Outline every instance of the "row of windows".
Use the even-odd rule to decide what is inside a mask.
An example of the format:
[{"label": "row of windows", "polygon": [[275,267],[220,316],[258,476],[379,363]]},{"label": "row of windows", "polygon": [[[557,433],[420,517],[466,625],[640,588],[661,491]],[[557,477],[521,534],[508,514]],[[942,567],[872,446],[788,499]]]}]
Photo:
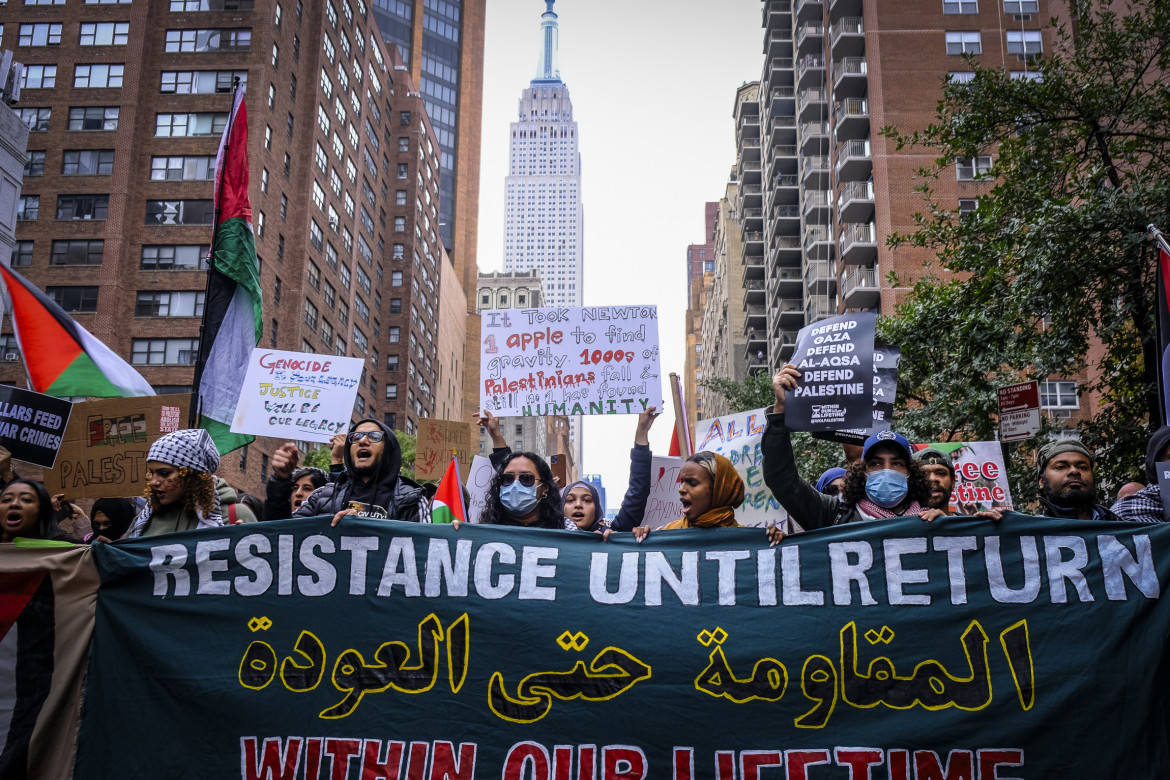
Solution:
[{"label": "row of windows", "polygon": [[[214,205],[212,200],[147,200],[146,204],[145,225],[213,225]],[[80,194],[76,195],[59,195],[57,200],[56,220],[104,220],[108,216],[109,194]],[[40,195],[24,195],[18,201],[17,220],[39,220]],[[258,221],[257,234],[261,234]]]},{"label": "row of windows", "polygon": [[[61,174],[66,175],[105,175],[112,174],[114,158],[114,150],[65,150],[62,155],[62,163]],[[26,177],[43,175],[45,170],[46,150],[29,150],[27,155],[24,173]]]},{"label": "row of windows", "polygon": [[[81,23],[79,30],[79,45],[84,46],[111,45],[124,45],[128,44],[129,22],[103,22],[101,23]],[[63,27],[62,23],[34,23],[19,25],[18,45],[24,47],[35,47],[61,44]]]},{"label": "row of windows", "polygon": [[[124,64],[79,64],[74,67],[73,88],[120,88],[123,82]],[[23,89],[52,88],[56,87],[57,65],[26,65],[23,70],[21,84]]]},{"label": "row of windows", "polygon": [[[210,245],[144,245],[141,250],[140,268],[144,270],[202,270],[207,268],[206,256]],[[54,266],[101,266],[104,254],[104,240],[97,239],[52,240],[49,263]],[[31,267],[35,245],[32,240],[20,240],[15,243],[11,256],[11,265],[15,267]]]},{"label": "row of windows", "polygon": [[[205,291],[141,291],[137,294],[134,317],[202,317],[205,298]],[[89,313],[96,312],[99,293],[99,286],[47,286],[46,294],[64,310],[71,313]]]},{"label": "row of windows", "polygon": [[[1037,30],[1006,31],[1007,54],[1028,55],[1039,54],[1043,52],[1041,31]],[[977,55],[982,54],[982,46],[981,33],[977,31],[949,31],[945,33],[946,47],[946,53],[950,55],[959,55],[966,54]]]},{"label": "row of windows", "polygon": [[[1039,5],[1038,0],[1002,0],[1003,13],[1014,15],[1033,14],[1039,12]],[[978,14],[978,0],[943,0],[943,14]]]},{"label": "row of windows", "polygon": [[[71,131],[109,131],[117,129],[120,111],[118,107],[86,106],[86,107],[70,107],[67,129]],[[52,109],[48,107],[17,109],[20,119],[33,131],[48,131],[50,123]]]}]

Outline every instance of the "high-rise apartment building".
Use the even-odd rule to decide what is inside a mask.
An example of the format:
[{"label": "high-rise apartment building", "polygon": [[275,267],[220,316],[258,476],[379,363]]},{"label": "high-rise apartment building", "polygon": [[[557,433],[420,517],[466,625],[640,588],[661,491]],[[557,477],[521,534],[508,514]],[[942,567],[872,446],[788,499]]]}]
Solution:
[{"label": "high-rise apartment building", "polygon": [[[179,0],[125,3],[63,1],[0,6],[0,18],[17,60],[27,64],[18,112],[31,131],[12,264],[141,372],[161,392],[190,392],[206,275],[205,256],[212,236],[214,162],[236,78],[246,85],[249,120],[250,194],[264,300],[264,333],[259,346],[360,357],[367,362],[354,411],[413,433],[419,417],[432,413],[438,381],[439,293],[443,249],[439,239],[440,150],[422,101],[398,53],[383,43],[364,0]],[[246,490],[259,490],[275,440],[263,439],[224,458],[220,474]],[[14,339],[4,334],[0,381],[22,382]]]},{"label": "high-rise apartment building", "polygon": [[682,388],[687,418],[692,424],[703,415],[703,391],[701,387],[704,361],[703,325],[704,315],[713,282],[716,262],[715,256],[714,233],[720,205],[716,202],[707,202],[704,207],[704,242],[687,246],[687,289],[688,301],[685,318],[686,357],[682,380]]},{"label": "high-rise apartment building", "polygon": [[[891,249],[885,244],[890,234],[914,230],[913,215],[925,207],[914,187],[917,171],[932,162],[915,149],[900,150],[876,131],[889,124],[904,130],[922,127],[932,120],[944,78],[967,79],[972,69],[962,55],[972,55],[985,66],[1000,67],[1019,77],[1029,77],[1029,59],[1051,48],[1054,33],[1046,20],[1067,15],[1067,9],[1049,0],[930,0],[924,3],[894,3],[875,0],[767,0],[763,5],[766,58],[762,78],[764,229],[768,299],[767,322],[769,369],[776,370],[791,355],[797,328],[840,311],[876,309],[890,315],[907,287],[892,288],[887,280],[892,271],[903,285],[912,284],[931,257],[916,248]],[[956,160],[953,175],[932,183],[937,195],[957,212],[970,207],[989,185],[979,179],[992,160]]]}]

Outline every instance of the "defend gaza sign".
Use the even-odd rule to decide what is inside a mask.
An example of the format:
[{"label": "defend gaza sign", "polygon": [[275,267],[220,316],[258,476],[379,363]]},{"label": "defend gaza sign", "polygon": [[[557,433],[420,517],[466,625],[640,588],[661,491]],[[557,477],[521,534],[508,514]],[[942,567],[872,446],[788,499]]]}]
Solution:
[{"label": "defend gaza sign", "polygon": [[480,408],[491,410],[496,416],[638,414],[652,405],[662,408],[657,311],[655,306],[598,306],[590,307],[492,310],[481,311]]},{"label": "defend gaza sign", "polygon": [[785,411],[786,424],[790,430],[809,431],[837,431],[847,429],[871,428],[873,424],[873,360],[876,313],[867,312],[828,318],[800,330],[791,362],[802,372],[797,388],[787,391]]}]

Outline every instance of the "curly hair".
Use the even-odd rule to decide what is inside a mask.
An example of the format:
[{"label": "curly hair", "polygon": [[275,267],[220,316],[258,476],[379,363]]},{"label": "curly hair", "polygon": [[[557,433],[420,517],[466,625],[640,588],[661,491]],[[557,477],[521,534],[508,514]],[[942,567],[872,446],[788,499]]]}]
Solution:
[{"label": "curly hair", "polygon": [[522,526],[503,506],[500,500],[501,477],[507,465],[517,458],[527,458],[535,465],[540,483],[546,487],[544,495],[539,501],[538,509],[539,513],[537,521],[524,526],[551,529],[564,529],[563,506],[559,492],[555,488],[550,467],[544,459],[532,452],[512,452],[505,458],[497,469],[489,486],[488,498],[481,522],[487,524]]},{"label": "curly hair", "polygon": [[[859,502],[867,497],[865,492],[867,472],[864,460],[858,460],[848,465],[845,480],[845,485],[841,492],[842,501],[846,504],[856,506]],[[912,460],[909,464],[908,487],[907,498],[911,501],[917,501],[924,506],[930,492],[928,481],[918,462]]]},{"label": "curly hair", "polygon": [[[205,517],[209,515],[214,511],[216,490],[215,475],[186,467],[179,466],[177,470],[178,475],[183,484],[184,490],[184,511],[193,515],[197,509]],[[161,507],[154,496],[148,481],[144,490],[144,494],[150,506],[152,514],[159,511]]]}]

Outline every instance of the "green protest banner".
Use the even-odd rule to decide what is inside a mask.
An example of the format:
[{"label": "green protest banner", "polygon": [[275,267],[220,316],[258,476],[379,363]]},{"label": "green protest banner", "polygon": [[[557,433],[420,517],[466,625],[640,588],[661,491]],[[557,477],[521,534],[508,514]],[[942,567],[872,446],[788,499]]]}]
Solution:
[{"label": "green protest banner", "polygon": [[872,521],[799,534],[771,548],[759,528],[656,532],[640,545],[625,537],[468,525],[459,528],[346,518],[336,529],[318,518],[139,539],[93,547],[101,579],[76,779],[137,777],[372,780],[377,778],[547,780],[842,778],[1013,778],[1170,776],[1164,689],[1170,608],[1160,597],[1170,575],[1170,526],[1053,520],[1009,513],[1001,523],[970,519]]}]

